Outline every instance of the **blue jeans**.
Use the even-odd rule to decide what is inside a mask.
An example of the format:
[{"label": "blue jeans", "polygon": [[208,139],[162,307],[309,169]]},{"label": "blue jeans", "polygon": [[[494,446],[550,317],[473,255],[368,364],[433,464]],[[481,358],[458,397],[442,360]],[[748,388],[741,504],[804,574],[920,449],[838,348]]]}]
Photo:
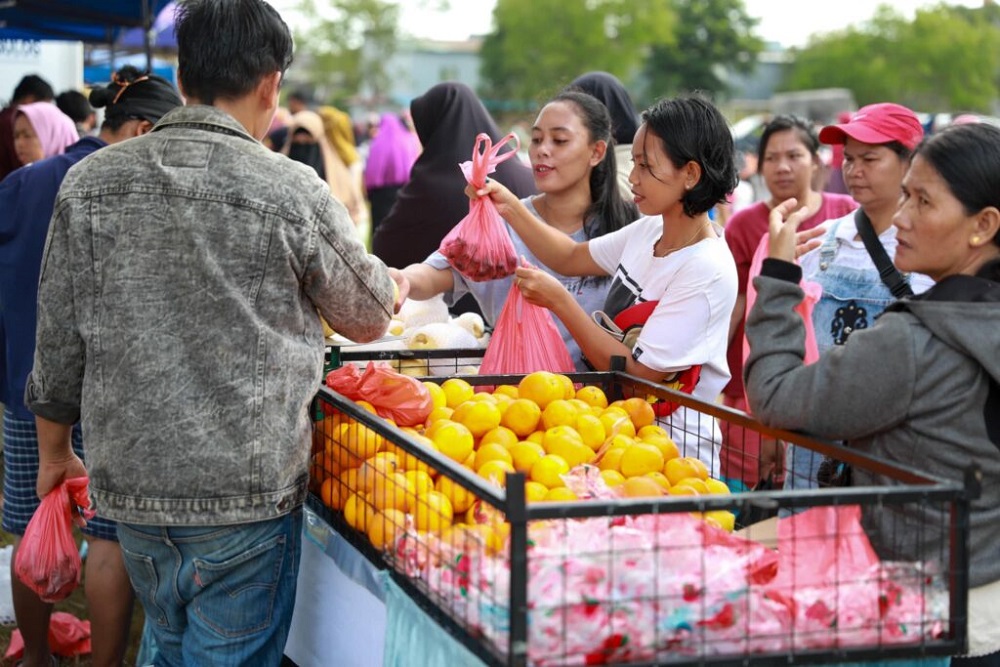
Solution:
[{"label": "blue jeans", "polygon": [[147,526],[132,524],[119,524],[118,535],[129,577],[141,602],[156,641],[157,652],[154,664],[159,667],[198,665],[280,665],[294,608],[301,545],[302,509],[278,519],[230,526],[198,527]]}]

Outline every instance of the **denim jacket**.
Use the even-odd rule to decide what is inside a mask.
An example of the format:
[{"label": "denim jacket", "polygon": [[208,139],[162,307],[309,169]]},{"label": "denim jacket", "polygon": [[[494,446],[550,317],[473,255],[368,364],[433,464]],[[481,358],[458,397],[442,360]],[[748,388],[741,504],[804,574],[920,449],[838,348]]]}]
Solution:
[{"label": "denim jacket", "polygon": [[321,381],[324,346],[320,313],[338,333],[358,341],[370,341],[384,334],[392,314],[393,286],[385,265],[365,250],[346,211],[311,169],[263,147],[233,117],[211,106],[180,107],[163,117],[150,134],[100,150],[70,170],[60,191],[46,245],[40,282],[36,355],[25,402],[34,413],[61,424],[82,420],[92,495],[102,516],[123,522],[158,525],[223,525],[268,519],[286,514],[302,504],[306,495],[311,436],[309,405]]}]

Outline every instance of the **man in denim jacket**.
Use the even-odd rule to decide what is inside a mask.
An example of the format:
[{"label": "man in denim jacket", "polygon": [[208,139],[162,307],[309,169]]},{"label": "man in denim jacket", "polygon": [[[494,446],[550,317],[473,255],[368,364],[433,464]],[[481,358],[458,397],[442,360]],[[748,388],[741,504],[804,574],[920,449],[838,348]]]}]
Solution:
[{"label": "man in denim jacket", "polygon": [[[89,473],[93,496],[103,515],[120,522],[118,534],[130,576],[161,652],[156,664],[275,665],[280,662],[293,610],[312,427],[308,406],[321,382],[324,349],[320,315],[351,340],[370,341],[385,333],[394,307],[393,283],[384,264],[366,252],[345,209],[313,171],[261,145],[277,106],[280,80],[292,57],[292,39],[281,17],[262,0],[186,0],[177,16],[180,85],[189,105],[168,113],[148,135],[101,150],[70,170],[55,206],[40,279],[36,357],[25,400],[36,416],[40,451],[39,496],[64,479]],[[70,450],[70,427],[80,419],[87,443],[87,470]]]}]

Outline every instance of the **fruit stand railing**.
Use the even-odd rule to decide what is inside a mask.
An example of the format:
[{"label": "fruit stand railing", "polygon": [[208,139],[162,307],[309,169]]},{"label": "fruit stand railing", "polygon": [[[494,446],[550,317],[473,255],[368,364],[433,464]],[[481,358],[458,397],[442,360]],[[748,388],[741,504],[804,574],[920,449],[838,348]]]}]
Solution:
[{"label": "fruit stand railing", "polygon": [[[966,642],[969,501],[979,493],[973,468],[962,483],[940,479],[833,444],[762,426],[745,415],[619,372],[570,374],[573,383],[600,386],[610,400],[639,396],[674,402],[708,420],[713,420],[836,458],[881,481],[873,486],[646,498],[600,498],[571,502],[525,502],[525,475],[508,473],[503,489],[430,447],[411,430],[400,429],[326,387],[317,394],[312,507],[374,563],[389,568],[394,579],[431,617],[490,665],[562,664],[805,664],[961,654]],[[397,461],[410,456],[408,469],[425,468],[472,498],[465,523],[430,502],[431,494],[392,485],[393,470],[339,459],[345,441],[364,431]],[[721,510],[745,517],[762,510],[796,515],[777,538],[777,550],[757,543],[753,525],[739,538],[697,518]],[[465,376],[476,387],[516,386],[523,376]],[[862,569],[865,540],[846,534],[862,525],[881,561]],[[825,511],[829,525],[798,523],[809,508]],[[829,560],[824,582],[810,579],[811,560]],[[859,508],[860,523],[846,523],[844,509]],[[400,518],[397,526],[383,523],[389,515]],[[396,504],[391,494],[411,494]]]}]

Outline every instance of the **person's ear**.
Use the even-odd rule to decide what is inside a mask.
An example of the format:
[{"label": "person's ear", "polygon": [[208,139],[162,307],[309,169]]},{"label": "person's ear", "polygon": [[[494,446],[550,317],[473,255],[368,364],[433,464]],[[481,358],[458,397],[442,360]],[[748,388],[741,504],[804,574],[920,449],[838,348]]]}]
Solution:
[{"label": "person's ear", "polygon": [[591,166],[593,167],[599,164],[605,157],[608,147],[608,142],[604,140],[600,140],[595,143],[590,162]]},{"label": "person's ear", "polygon": [[687,163],[682,170],[684,178],[684,186],[686,191],[690,191],[699,183],[702,176],[702,168],[700,164],[692,160]]},{"label": "person's ear", "polygon": [[258,93],[262,106],[270,110],[276,109],[279,101],[280,85],[282,76],[280,71],[276,71],[263,77],[258,86]]},{"label": "person's ear", "polygon": [[973,223],[973,231],[970,240],[970,244],[974,247],[978,247],[992,243],[994,243],[994,239],[1000,232],[1000,210],[993,206],[989,206],[982,209],[975,215]]},{"label": "person's ear", "polygon": [[138,121],[135,127],[133,136],[137,137],[145,134],[151,131],[154,125],[154,124],[147,120],[143,119]]}]

